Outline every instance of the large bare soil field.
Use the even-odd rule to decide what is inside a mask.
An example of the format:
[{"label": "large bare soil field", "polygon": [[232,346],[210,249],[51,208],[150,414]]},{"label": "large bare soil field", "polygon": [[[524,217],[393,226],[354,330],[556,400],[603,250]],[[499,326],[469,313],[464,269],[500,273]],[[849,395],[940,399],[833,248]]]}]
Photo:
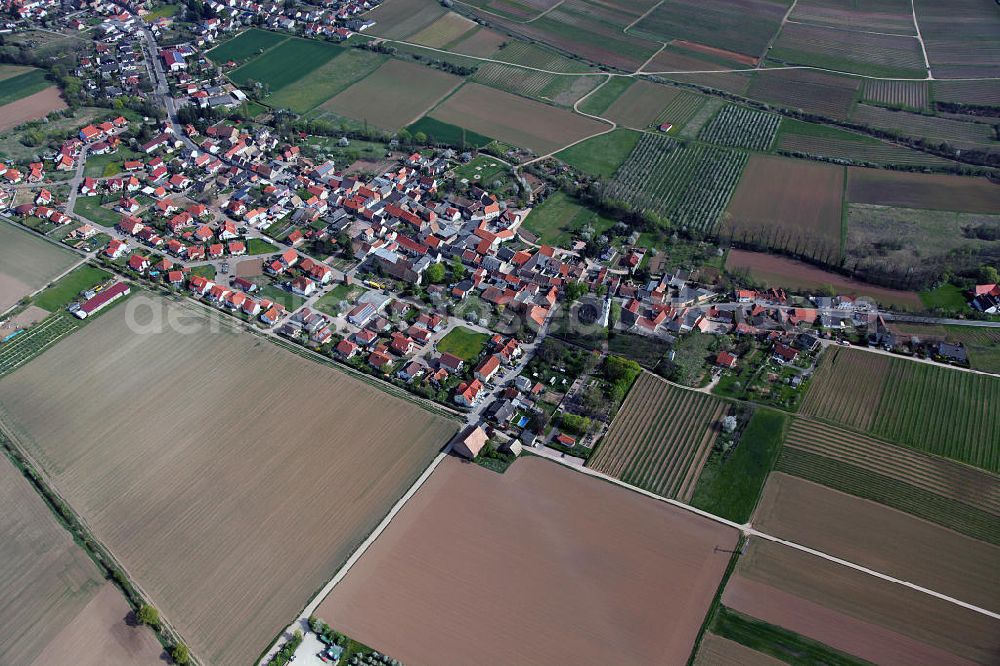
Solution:
[{"label": "large bare soil field", "polygon": [[430,108],[462,83],[462,78],[425,66],[397,60],[389,60],[373,73],[324,103],[320,108],[341,115],[368,122],[383,129],[396,130],[417,120]]},{"label": "large bare soil field", "polygon": [[61,110],[67,107],[57,87],[51,86],[41,91],[7,104],[0,107],[0,133],[29,121],[43,118],[53,111]]},{"label": "large bare soil field", "polygon": [[909,666],[913,664],[995,664],[1000,650],[1000,621],[925,594],[769,541],[752,539],[727,585],[722,601],[729,608],[782,627],[876,663]]},{"label": "large bare soil field", "polygon": [[827,285],[834,287],[838,293],[852,294],[869,297],[884,305],[896,306],[902,309],[922,309],[922,304],[916,292],[899,290],[877,286],[849,278],[840,274],[824,270],[811,264],[785,257],[758,252],[733,249],[727,254],[726,269],[742,268],[749,271],[754,279],[775,287],[782,287],[792,289],[820,289]]},{"label": "large bare soil field", "polygon": [[477,84],[468,83],[429,114],[435,119],[469,129],[514,145],[528,148],[539,154],[545,154],[556,151],[574,142],[608,129],[608,125],[561,109]]},{"label": "large bare soil field", "polygon": [[753,520],[754,526],[764,532],[801,544],[994,611],[1000,611],[1000,578],[996,574],[1000,564],[1000,547],[988,544],[888,507],[849,495],[803,479],[776,472],[770,476]]},{"label": "large bare soil field", "polygon": [[751,156],[728,209],[725,219],[725,228],[737,238],[765,243],[773,247],[787,247],[798,245],[805,254],[813,248],[819,253],[826,248],[835,249],[839,254],[841,232],[844,168],[828,164],[756,154]]},{"label": "large bare soil field", "polygon": [[858,203],[921,209],[948,210],[975,213],[997,213],[1000,209],[1000,186],[982,177],[967,177],[943,174],[922,174],[854,167],[849,167],[847,196],[850,203]]},{"label": "large bare soil field", "polygon": [[24,296],[44,286],[51,280],[73,264],[76,255],[10,224],[0,222],[0,313],[4,312]]},{"label": "large bare soil field", "polygon": [[449,458],[438,469],[319,608],[316,614],[339,630],[408,664],[679,664],[688,659],[694,640],[730,557],[727,551],[736,545],[737,531],[537,457],[519,459],[502,475]]},{"label": "large bare soil field", "polygon": [[[334,369],[305,360],[194,306],[137,295],[56,345],[0,382],[0,418],[22,448],[40,464],[54,485],[206,664],[245,664],[251,662],[332,575],[434,457],[457,428],[453,423]],[[163,316],[163,327],[152,326],[151,310]]]},{"label": "large bare soil field", "polygon": [[103,582],[99,570],[56,519],[36,491],[4,455],[0,455],[0,562],[0,664],[61,664],[69,661],[49,658],[57,653],[65,635],[73,633],[77,627],[87,626],[85,641],[74,646],[72,663],[96,666],[100,664],[156,664],[161,650],[155,637],[146,629],[128,627],[125,622],[129,609],[123,597],[110,583]]}]

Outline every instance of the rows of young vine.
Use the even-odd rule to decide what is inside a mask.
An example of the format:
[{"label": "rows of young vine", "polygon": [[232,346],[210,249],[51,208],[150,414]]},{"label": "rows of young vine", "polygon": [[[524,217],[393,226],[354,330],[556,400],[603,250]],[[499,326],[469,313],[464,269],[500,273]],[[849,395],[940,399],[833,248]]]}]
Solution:
[{"label": "rows of young vine", "polygon": [[666,136],[647,133],[640,138],[631,154],[604,188],[602,195],[608,203],[653,217],[668,220],[675,226],[707,232],[713,231],[728,203],[741,175],[747,160],[746,153],[725,148],[700,144],[689,145]]},{"label": "rows of young vine", "polygon": [[760,151],[766,151],[770,149],[776,135],[781,119],[777,114],[770,113],[735,105],[727,105],[701,130],[700,139],[714,144]]}]

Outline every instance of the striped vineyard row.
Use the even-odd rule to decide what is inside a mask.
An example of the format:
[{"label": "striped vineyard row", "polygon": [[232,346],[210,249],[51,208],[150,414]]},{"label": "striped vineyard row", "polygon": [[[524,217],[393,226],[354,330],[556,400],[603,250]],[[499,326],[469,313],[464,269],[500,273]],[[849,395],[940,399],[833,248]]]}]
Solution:
[{"label": "striped vineyard row", "polygon": [[726,105],[702,130],[699,137],[704,141],[718,145],[761,151],[768,151],[772,145],[782,118],[776,114],[734,105]]},{"label": "striped vineyard row", "polygon": [[640,138],[628,159],[624,162],[604,189],[603,196],[609,201],[620,202],[635,210],[669,219],[675,226],[709,232],[714,230],[734,191],[747,160],[746,153],[725,148],[700,144],[688,146],[668,137],[647,133]]},{"label": "striped vineyard row", "polygon": [[927,489],[862,467],[793,447],[785,447],[774,469],[868,500],[873,501],[995,545],[1000,545],[1000,518],[975,506],[938,494]]},{"label": "striped vineyard row", "polygon": [[906,447],[882,441],[867,435],[806,419],[795,419],[785,439],[786,446],[806,454],[819,456],[874,473],[897,482],[901,482],[976,508],[994,515],[1000,523],[1000,477],[976,468]]},{"label": "striped vineyard row", "polygon": [[996,407],[1000,402],[1000,378],[858,350],[834,348],[828,351],[815,375],[802,406],[803,414],[872,434],[880,438],[978,467],[994,473],[1000,472],[1000,411]]},{"label": "striped vineyard row", "polygon": [[708,395],[675,387],[647,372],[639,380],[589,465],[595,469],[662,496],[688,500],[717,433],[715,424],[726,411],[726,403]]}]

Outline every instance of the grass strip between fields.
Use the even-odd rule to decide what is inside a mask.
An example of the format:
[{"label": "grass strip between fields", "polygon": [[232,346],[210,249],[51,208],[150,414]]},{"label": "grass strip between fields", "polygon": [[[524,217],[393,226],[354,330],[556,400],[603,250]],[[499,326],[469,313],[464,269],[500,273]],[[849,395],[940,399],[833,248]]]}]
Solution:
[{"label": "grass strip between fields", "polygon": [[719,610],[712,624],[711,629],[713,633],[793,665],[810,666],[817,664],[823,664],[829,666],[868,666],[871,662],[852,656],[789,630],[743,615],[723,606]]},{"label": "grass strip between fields", "polygon": [[789,419],[786,413],[766,408],[757,408],[746,427],[737,445],[727,457],[717,451],[713,451],[700,476],[690,505],[738,523],[745,523],[754,511],[769,473],[774,467],[780,451]]}]

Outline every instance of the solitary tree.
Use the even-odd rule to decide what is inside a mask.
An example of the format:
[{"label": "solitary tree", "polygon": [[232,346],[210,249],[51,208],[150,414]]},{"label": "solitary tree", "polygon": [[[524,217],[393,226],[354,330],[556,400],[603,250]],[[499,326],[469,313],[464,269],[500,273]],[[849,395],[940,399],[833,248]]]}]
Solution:
[{"label": "solitary tree", "polygon": [[174,662],[180,666],[185,666],[190,663],[190,653],[188,648],[184,643],[179,643],[172,649],[171,656]]},{"label": "solitary tree", "polygon": [[158,626],[160,620],[158,610],[154,607],[144,603],[139,609],[136,616],[140,623],[153,627]]}]

